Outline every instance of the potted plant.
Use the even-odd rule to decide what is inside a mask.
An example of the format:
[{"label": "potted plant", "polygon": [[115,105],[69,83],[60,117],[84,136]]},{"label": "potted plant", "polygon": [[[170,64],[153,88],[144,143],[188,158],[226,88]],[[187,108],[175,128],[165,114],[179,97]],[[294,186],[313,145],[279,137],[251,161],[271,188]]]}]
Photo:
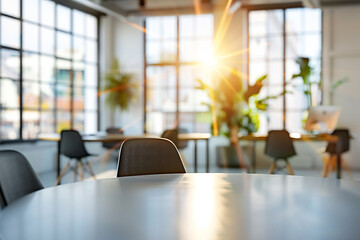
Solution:
[{"label": "potted plant", "polygon": [[[106,73],[105,78],[105,85],[103,89],[102,94],[106,94],[106,103],[108,107],[113,111],[110,111],[114,114],[116,108],[123,110],[127,110],[132,102],[137,99],[138,93],[138,85],[135,81],[135,77],[134,74],[130,73],[123,72],[120,67],[118,60],[114,59],[111,66],[110,70]],[[112,117],[114,120],[114,115]]]},{"label": "potted plant", "polygon": [[228,78],[217,79],[212,83],[208,84],[201,80],[197,80],[199,84],[198,88],[207,92],[211,100],[210,104],[206,104],[209,106],[212,113],[212,125],[213,135],[216,136],[220,134],[228,137],[231,146],[229,152],[236,152],[236,156],[239,163],[239,166],[243,168],[245,166],[242,153],[242,150],[238,143],[238,135],[240,132],[244,134],[250,134],[256,132],[259,127],[259,112],[266,110],[267,104],[267,100],[271,98],[275,98],[278,96],[271,97],[259,98],[259,94],[263,86],[263,81],[267,79],[267,75],[259,77],[253,85],[248,83],[246,87],[243,87],[243,80],[239,72],[235,69],[233,69]]}]

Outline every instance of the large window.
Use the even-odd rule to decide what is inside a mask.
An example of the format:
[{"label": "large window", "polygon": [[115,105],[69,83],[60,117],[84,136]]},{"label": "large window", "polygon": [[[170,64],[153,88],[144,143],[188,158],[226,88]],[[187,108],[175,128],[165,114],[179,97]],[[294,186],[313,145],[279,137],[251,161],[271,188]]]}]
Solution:
[{"label": "large window", "polygon": [[146,128],[147,132],[154,133],[160,133],[166,129],[178,126],[192,132],[210,132],[210,121],[211,117],[207,106],[203,105],[203,102],[208,102],[206,94],[202,91],[196,89],[196,79],[203,79],[205,76],[205,71],[201,64],[208,56],[212,54],[213,44],[213,15],[185,15],[183,16],[150,17],[146,19]]},{"label": "large window", "polygon": [[[280,129],[285,128],[289,131],[294,132],[300,132],[302,129],[302,122],[304,112],[308,106],[304,93],[303,85],[301,79],[296,79],[292,80],[292,75],[299,73],[299,68],[295,61],[297,57],[305,57],[310,58],[310,64],[314,69],[316,73],[311,76],[311,81],[316,82],[320,82],[321,62],[321,27],[322,23],[321,10],[316,9],[298,8],[286,9],[251,11],[249,13],[249,79],[252,84],[259,76],[267,73],[269,77],[267,83],[262,91],[263,96],[274,96],[286,90],[287,94],[283,97],[279,97],[269,101],[269,107],[267,112],[261,115],[260,120],[260,132],[264,133],[272,129]],[[312,93],[314,97],[313,104],[318,104],[321,100],[320,89],[318,85],[313,85]]]},{"label": "large window", "polygon": [[0,39],[0,140],[25,139],[35,139],[40,132],[58,132],[63,129],[74,128],[86,133],[97,131],[97,118],[98,52],[98,19],[94,16],[56,3],[48,0],[0,0],[0,24],[1,28]]}]

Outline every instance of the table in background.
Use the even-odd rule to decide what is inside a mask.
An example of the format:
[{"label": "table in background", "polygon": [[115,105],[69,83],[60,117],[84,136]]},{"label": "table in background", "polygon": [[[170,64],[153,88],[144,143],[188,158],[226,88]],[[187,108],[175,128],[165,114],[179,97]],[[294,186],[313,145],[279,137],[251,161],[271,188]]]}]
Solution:
[{"label": "table in background", "polygon": [[212,174],[177,174],[140,176],[88,181],[48,188],[31,194],[11,204],[0,213],[0,238],[13,240],[40,239],[74,239],[78,240],[107,239],[228,239],[294,239],[358,239],[360,235],[358,224],[360,220],[360,182],[295,176],[248,174]]},{"label": "table in background", "polygon": [[[293,141],[315,141],[332,142],[336,144],[337,154],[337,178],[340,179],[341,177],[341,154],[339,151],[339,146],[338,142],[339,138],[337,136],[329,134],[290,134],[291,137]],[[266,141],[267,137],[266,135],[261,135],[251,134],[249,135],[239,136],[239,141],[251,141],[252,143],[252,156],[251,158],[252,172],[256,172],[256,142],[259,141]]]},{"label": "table in background", "polygon": [[[108,134],[99,132],[101,133],[90,135],[83,135],[81,139],[85,142],[120,142],[130,138],[150,138],[158,137],[160,136],[151,134],[135,135],[110,134]],[[206,172],[209,172],[209,141],[212,135],[208,133],[179,133],[178,136],[179,141],[194,141],[194,171],[197,172],[197,143],[201,140],[206,141]],[[60,165],[61,167],[60,160],[61,162],[60,153],[60,134],[54,133],[48,134],[39,134],[38,139],[45,141],[57,141],[57,177],[60,173]]]}]

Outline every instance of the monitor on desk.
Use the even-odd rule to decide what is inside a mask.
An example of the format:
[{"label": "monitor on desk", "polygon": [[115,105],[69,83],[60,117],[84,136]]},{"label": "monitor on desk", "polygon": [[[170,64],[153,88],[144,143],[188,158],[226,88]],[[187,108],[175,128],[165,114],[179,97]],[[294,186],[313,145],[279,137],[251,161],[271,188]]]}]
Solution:
[{"label": "monitor on desk", "polygon": [[310,107],[308,117],[305,124],[305,128],[304,129],[308,131],[316,131],[319,133],[328,133],[332,132],[335,128],[340,114],[340,108],[336,106],[316,106],[314,107]]}]

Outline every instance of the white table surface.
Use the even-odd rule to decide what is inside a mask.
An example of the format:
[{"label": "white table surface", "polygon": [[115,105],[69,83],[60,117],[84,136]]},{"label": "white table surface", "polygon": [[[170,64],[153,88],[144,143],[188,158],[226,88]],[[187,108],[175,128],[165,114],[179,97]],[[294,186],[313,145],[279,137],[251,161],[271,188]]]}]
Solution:
[{"label": "white table surface", "polygon": [[34,239],[38,240],[67,239],[185,239],[360,239],[360,183],[351,181],[293,176],[234,174],[175,174],[171,175],[154,175],[118,178],[74,183],[46,189],[31,194],[17,201],[3,210],[0,215],[0,236],[1,240]]}]

